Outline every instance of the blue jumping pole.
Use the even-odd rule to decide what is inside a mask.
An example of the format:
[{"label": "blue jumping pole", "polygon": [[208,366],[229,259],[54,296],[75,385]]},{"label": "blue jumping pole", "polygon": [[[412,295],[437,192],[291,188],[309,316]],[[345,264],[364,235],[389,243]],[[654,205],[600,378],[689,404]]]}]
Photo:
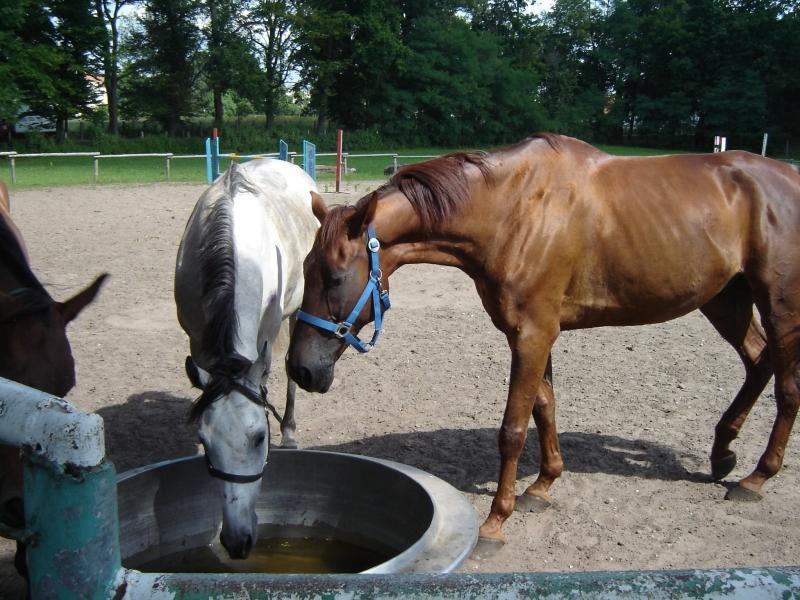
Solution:
[{"label": "blue jumping pole", "polygon": [[206,138],[205,143],[206,164],[207,180],[209,184],[214,181],[213,172],[211,152],[211,138]]},{"label": "blue jumping pole", "polygon": [[281,139],[279,141],[278,147],[279,159],[285,161],[289,161],[288,150],[288,143]]},{"label": "blue jumping pole", "polygon": [[215,137],[210,138],[206,138],[205,145],[207,181],[211,184],[220,174],[220,163],[219,138]]},{"label": "blue jumping pole", "polygon": [[316,181],[316,145],[310,142],[305,140],[303,142],[303,169]]},{"label": "blue jumping pole", "polygon": [[220,155],[219,148],[220,142],[218,137],[214,137],[212,140],[212,159],[213,177],[215,181],[219,177],[220,173]]}]

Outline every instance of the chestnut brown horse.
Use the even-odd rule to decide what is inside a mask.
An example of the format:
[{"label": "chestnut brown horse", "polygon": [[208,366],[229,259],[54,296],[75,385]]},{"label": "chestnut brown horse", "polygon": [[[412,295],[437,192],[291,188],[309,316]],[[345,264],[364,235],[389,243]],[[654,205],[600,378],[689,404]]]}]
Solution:
[{"label": "chestnut brown horse", "polygon": [[[6,186],[0,181],[0,376],[60,397],[64,396],[75,384],[74,362],[66,335],[66,327],[96,296],[106,275],[99,276],[89,287],[63,303],[54,301],[30,268],[26,248],[19,231],[11,219],[9,198]],[[13,527],[22,527],[22,466],[18,448],[0,445],[0,521]],[[17,569],[24,573],[24,565],[17,560]]]},{"label": "chestnut brown horse", "polygon": [[[289,355],[290,374],[306,390],[324,392],[331,386],[335,362],[362,327],[381,313],[381,303],[362,302],[356,315],[352,309],[366,285],[388,294],[389,276],[404,263],[430,263],[458,267],[474,280],[479,296],[494,325],[505,334],[512,353],[510,385],[499,437],[501,464],[497,491],[481,533],[481,539],[503,542],[502,525],[516,507],[535,511],[550,505],[549,489],[564,467],[555,422],[550,352],[561,331],[581,328],[646,324],[667,321],[698,308],[739,354],[747,371],[744,384],[716,427],[710,458],[713,478],[719,481],[734,469],[736,458],[729,446],[737,436],[751,408],[774,372],[777,414],[767,446],[754,471],[728,492],[729,499],[759,500],[763,484],[779,470],[800,400],[800,174],[792,166],[744,152],[646,157],[615,157],[573,138],[541,133],[516,145],[491,153],[459,153],[403,168],[388,183],[353,206],[327,209],[319,200],[313,204],[322,225],[305,266],[305,293],[301,311],[313,316],[298,324],[292,338]],[[515,487],[518,461],[532,413],[538,432],[542,460],[537,480],[516,500]],[[378,269],[368,261],[368,254],[378,257]],[[753,317],[756,304],[764,327]]]}]

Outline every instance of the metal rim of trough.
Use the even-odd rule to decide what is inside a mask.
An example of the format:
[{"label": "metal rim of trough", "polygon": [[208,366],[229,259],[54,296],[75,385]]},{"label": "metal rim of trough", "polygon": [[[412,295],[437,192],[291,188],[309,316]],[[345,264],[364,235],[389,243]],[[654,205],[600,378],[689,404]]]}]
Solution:
[{"label": "metal rim of trough", "polygon": [[[478,526],[476,512],[465,495],[438,477],[411,466],[383,459],[339,452],[271,448],[268,469],[278,469],[269,478],[265,477],[262,494],[274,486],[273,505],[262,517],[268,522],[272,518],[288,518],[286,525],[300,525],[309,521],[351,519],[354,514],[339,504],[351,488],[346,484],[362,478],[367,486],[354,497],[356,501],[368,497],[383,485],[395,487],[399,484],[411,494],[401,510],[411,511],[399,517],[400,521],[386,527],[398,527],[401,521],[406,531],[400,532],[410,545],[399,546],[397,553],[363,573],[432,572],[452,572],[469,557],[478,539]],[[202,543],[203,534],[193,528],[208,526],[208,513],[222,510],[212,502],[200,502],[204,494],[213,493],[216,483],[207,477],[204,457],[196,455],[161,462],[122,473],[118,478],[120,537],[123,561],[147,556],[144,544],[153,539],[164,545],[155,556],[168,554],[174,549],[186,547],[187,539]],[[290,507],[283,499],[304,493],[316,496],[317,477],[309,475],[287,484],[284,477],[287,472],[308,472],[312,469],[336,474],[345,495],[339,497],[338,508],[295,510],[300,501],[293,500]],[[350,525],[363,535],[381,512],[372,511]],[[418,533],[410,534],[408,518],[417,519]],[[192,499],[187,505],[174,492],[178,488]],[[421,506],[413,503],[422,501],[430,511],[423,516]],[[152,498],[160,498],[161,506],[156,510]],[[160,529],[165,522],[171,530]],[[331,481],[321,483],[323,490]],[[420,512],[414,512],[413,506],[418,506]]]}]

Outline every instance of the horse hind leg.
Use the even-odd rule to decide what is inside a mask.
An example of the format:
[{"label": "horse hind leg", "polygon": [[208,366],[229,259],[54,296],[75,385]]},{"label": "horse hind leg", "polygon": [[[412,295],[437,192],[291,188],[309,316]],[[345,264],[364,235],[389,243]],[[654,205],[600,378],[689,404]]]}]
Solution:
[{"label": "horse hind leg", "polygon": [[761,490],[764,483],[778,472],[782,466],[786,447],[800,404],[800,272],[783,274],[780,280],[773,283],[772,287],[763,298],[757,294],[757,303],[765,324],[768,348],[775,375],[775,391],[777,411],[767,446],[754,471],[739,482],[738,486],[729,491],[727,498],[738,500],[759,500],[762,496]]},{"label": "horse hind leg", "polygon": [[728,447],[737,437],[750,411],[771,377],[773,372],[767,349],[766,335],[753,314],[753,301],[752,294],[744,279],[740,278],[734,281],[712,300],[701,308],[702,312],[725,340],[732,345],[739,355],[745,369],[745,381],[729,407],[722,416],[715,429],[715,435],[710,456],[712,478],[716,481],[723,479],[733,470],[736,464],[736,454]]}]

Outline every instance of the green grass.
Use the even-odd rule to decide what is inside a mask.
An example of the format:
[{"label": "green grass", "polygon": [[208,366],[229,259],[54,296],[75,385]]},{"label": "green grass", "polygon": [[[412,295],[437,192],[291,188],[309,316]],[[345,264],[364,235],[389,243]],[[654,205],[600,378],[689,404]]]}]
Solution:
[{"label": "green grass", "polygon": [[[50,187],[68,185],[85,185],[94,183],[93,159],[89,157],[42,157],[38,158],[20,158],[16,160],[17,184],[11,188]],[[116,158],[100,159],[98,184],[137,184],[163,182],[167,180],[164,158],[143,157],[139,158]],[[345,181],[385,179],[384,169],[393,163],[393,156],[349,157]],[[205,160],[201,158],[171,159],[170,172],[170,182],[202,183],[206,181]],[[436,156],[455,151],[451,148],[428,148],[410,148],[380,152],[367,152],[351,151],[350,154],[398,154],[398,164],[402,165],[427,160],[419,156]],[[674,153],[660,149],[654,149],[618,146],[600,146],[603,150],[612,154],[641,156]],[[11,182],[9,159],[0,158],[0,179]],[[317,156],[318,166],[335,166],[335,156]],[[329,182],[335,179],[334,172],[318,172],[318,181]],[[220,169],[226,169],[230,161],[222,159]],[[299,165],[303,158],[297,157],[294,161]],[[222,151],[233,151],[224,147]]]}]

